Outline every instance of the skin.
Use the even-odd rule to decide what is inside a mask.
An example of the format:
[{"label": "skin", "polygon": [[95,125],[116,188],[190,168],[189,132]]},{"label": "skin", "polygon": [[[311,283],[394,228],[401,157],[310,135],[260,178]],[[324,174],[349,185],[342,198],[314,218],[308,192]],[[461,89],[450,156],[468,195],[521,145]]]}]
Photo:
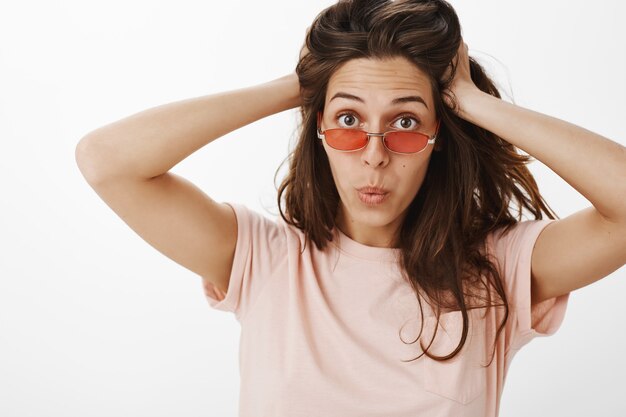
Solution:
[{"label": "skin", "polygon": [[[344,152],[333,149],[323,141],[335,183],[341,200],[337,218],[337,227],[350,238],[367,246],[382,247],[397,247],[397,232],[404,219],[408,207],[422,185],[434,147],[430,144],[422,151],[415,154],[397,154],[386,149],[383,144],[382,137],[371,137],[365,148],[351,152]],[[418,131],[432,136],[435,132],[437,122],[431,90],[427,75],[403,56],[384,60],[361,58],[348,61],[331,76],[327,90],[321,127],[322,131],[332,128],[359,128],[369,132],[381,133],[390,130]],[[373,184],[388,189],[390,193],[382,204],[372,206],[364,203],[359,199],[357,188]],[[409,102],[392,105],[391,101],[395,98],[415,95],[422,97],[426,105],[419,102]],[[361,97],[364,103],[349,98],[336,98],[331,100],[338,91]],[[353,115],[344,115],[347,110]]]}]

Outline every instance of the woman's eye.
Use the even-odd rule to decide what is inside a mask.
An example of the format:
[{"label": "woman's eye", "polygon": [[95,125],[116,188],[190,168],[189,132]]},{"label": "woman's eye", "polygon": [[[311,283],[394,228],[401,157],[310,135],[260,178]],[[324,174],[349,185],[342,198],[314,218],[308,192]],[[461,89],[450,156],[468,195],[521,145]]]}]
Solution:
[{"label": "woman's eye", "polygon": [[[342,127],[347,127],[345,128],[355,127],[360,125],[358,117],[353,113],[348,112],[337,115],[337,120],[341,128]],[[400,124],[392,127],[398,129],[402,129],[409,130],[414,129],[420,125],[419,120],[413,117],[408,115],[403,115],[395,121]]]},{"label": "woman's eye", "polygon": [[[418,120],[413,117],[405,116],[403,116],[399,118],[396,122],[400,122],[399,127],[401,129],[412,129],[416,128],[419,124],[419,120]],[[413,125],[411,122],[412,120],[414,123]]]},{"label": "woman's eye", "polygon": [[337,120],[341,122],[342,117],[343,119],[345,128],[346,127],[353,127],[359,124],[355,121],[359,119],[354,114],[350,113],[342,113],[344,114],[340,114],[337,118]]}]

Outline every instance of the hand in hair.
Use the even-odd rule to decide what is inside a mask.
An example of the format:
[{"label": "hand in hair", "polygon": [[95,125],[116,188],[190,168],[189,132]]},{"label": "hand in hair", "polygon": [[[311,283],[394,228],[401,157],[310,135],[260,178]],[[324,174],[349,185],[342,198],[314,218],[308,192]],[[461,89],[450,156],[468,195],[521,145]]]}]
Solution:
[{"label": "hand in hair", "polygon": [[299,59],[300,60],[309,53],[309,51],[306,45],[306,40],[302,47],[300,52]]},{"label": "hand in hair", "polygon": [[478,88],[471,79],[470,66],[467,44],[461,39],[457,53],[443,76],[443,81],[449,78],[453,67],[456,68],[453,80],[451,82],[447,90],[447,94],[442,95],[444,102],[451,108],[456,109],[456,106],[454,105],[450,96],[454,97],[458,106],[462,95],[469,91],[477,90]]}]

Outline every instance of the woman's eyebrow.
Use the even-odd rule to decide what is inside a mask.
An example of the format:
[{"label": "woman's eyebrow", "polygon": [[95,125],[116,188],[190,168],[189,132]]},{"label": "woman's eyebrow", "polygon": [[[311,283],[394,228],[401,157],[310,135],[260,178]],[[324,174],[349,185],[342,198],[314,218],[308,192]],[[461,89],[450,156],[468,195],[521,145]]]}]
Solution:
[{"label": "woman's eyebrow", "polygon": [[[393,105],[410,102],[417,102],[421,103],[428,109],[426,102],[419,96],[415,95],[411,96],[408,96],[396,98],[391,101],[392,106]],[[358,101],[362,103],[365,103],[363,99],[355,95],[343,92],[338,92],[333,96],[329,102],[336,98],[343,98]]]}]

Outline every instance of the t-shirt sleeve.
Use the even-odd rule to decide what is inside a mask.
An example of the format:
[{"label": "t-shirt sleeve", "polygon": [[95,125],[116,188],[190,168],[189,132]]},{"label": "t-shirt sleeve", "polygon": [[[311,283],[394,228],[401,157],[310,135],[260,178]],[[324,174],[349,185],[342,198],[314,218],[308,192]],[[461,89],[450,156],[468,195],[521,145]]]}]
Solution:
[{"label": "t-shirt sleeve", "polygon": [[227,203],[235,212],[237,223],[237,239],[232,268],[226,293],[216,287],[206,280],[202,280],[204,293],[210,306],[223,311],[234,313],[236,318],[240,323],[246,313],[255,301],[263,287],[285,260],[286,256],[285,234],[281,227],[275,222],[241,204]]},{"label": "t-shirt sleeve", "polygon": [[538,237],[549,224],[558,220],[552,219],[525,220],[516,224],[505,234],[501,230],[494,233],[493,242],[495,255],[499,264],[509,303],[509,308],[515,313],[510,316],[507,326],[509,335],[506,350],[518,350],[537,336],[550,336],[558,330],[564,318],[570,293],[548,299],[531,306],[531,262],[532,252]]}]

